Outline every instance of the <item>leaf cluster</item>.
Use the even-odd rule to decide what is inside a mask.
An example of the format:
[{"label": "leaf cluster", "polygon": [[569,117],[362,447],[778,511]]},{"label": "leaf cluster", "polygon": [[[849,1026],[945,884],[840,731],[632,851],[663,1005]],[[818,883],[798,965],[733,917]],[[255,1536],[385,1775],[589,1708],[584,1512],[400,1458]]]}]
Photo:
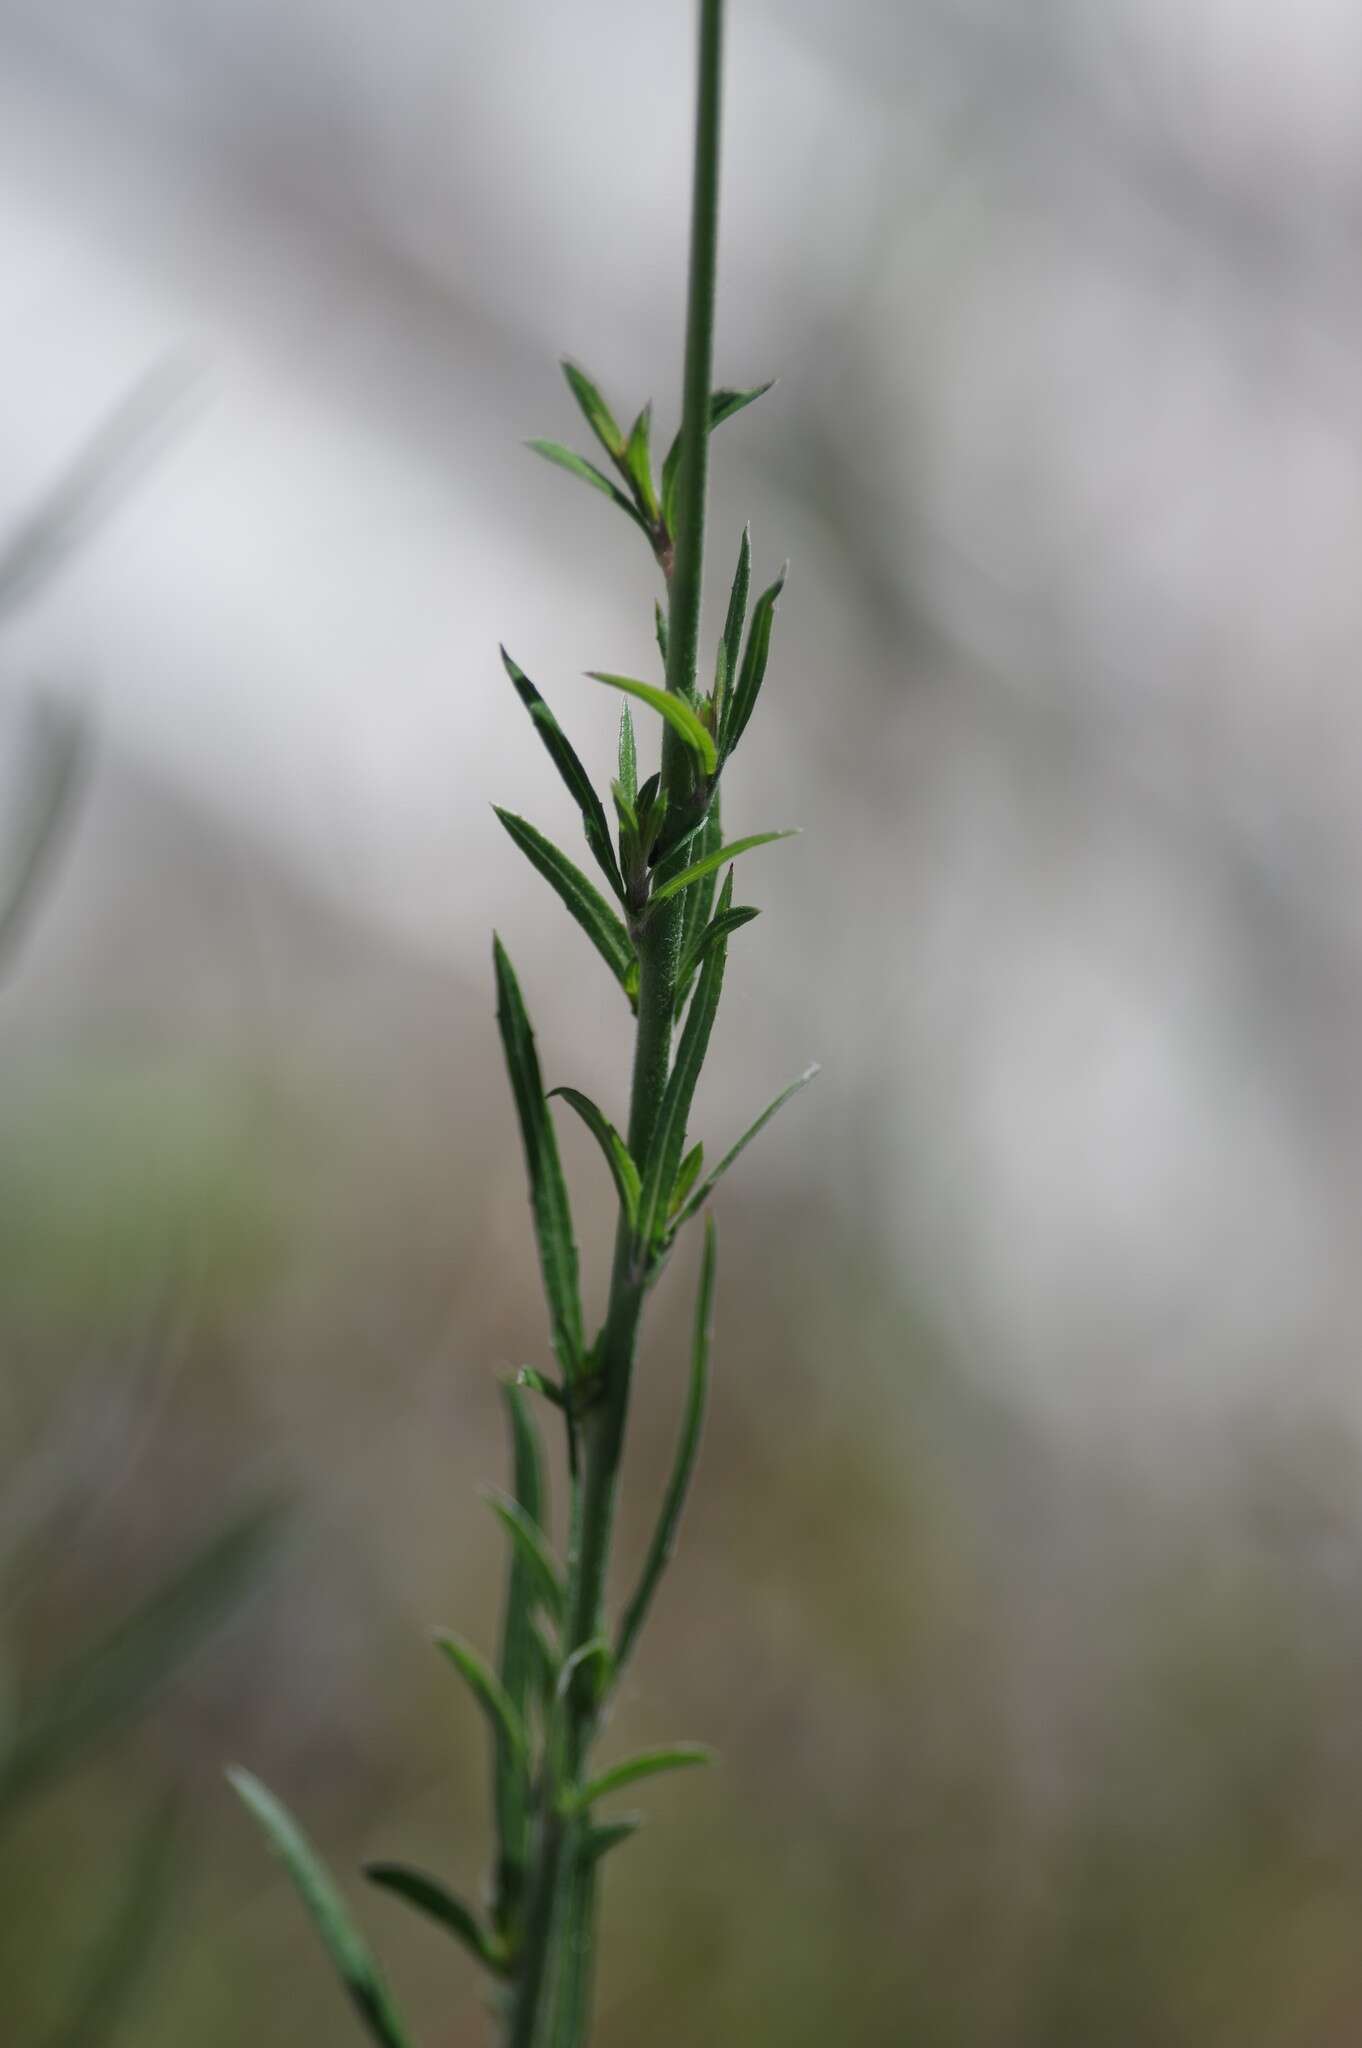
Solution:
[{"label": "leaf cluster", "polygon": [[[784,571],[750,604],[752,549],[743,531],[710,689],[686,694],[608,670],[589,673],[622,698],[610,824],[605,803],[539,688],[503,647],[503,668],[571,798],[599,883],[529,821],[497,806],[506,833],[558,897],[637,1012],[646,950],[664,905],[676,925],[675,977],[664,988],[670,1058],[637,1152],[605,1109],[574,1085],[546,1087],[528,1007],[505,945],[493,939],[498,1025],[518,1121],[555,1370],[528,1365],[503,1391],[511,1445],[509,1489],[487,1496],[507,1543],[505,1615],[495,1661],[452,1632],[438,1632],[435,1647],[466,1688],[486,1724],[491,1756],[495,1857],[485,1912],[459,1896],[439,1877],[396,1861],[368,1865],[369,1880],[453,1937],[502,1986],[514,1987],[535,1953],[546,1903],[535,1888],[546,1866],[546,1844],[562,1845],[550,1911],[559,1915],[552,2048],[579,2042],[594,1884],[601,1859],[636,1831],[638,1815],[598,1821],[597,1803],[643,1778],[709,1761],[709,1751],[687,1743],[629,1758],[590,1774],[579,1731],[594,1734],[642,1631],[674,1548],[697,1457],[707,1397],[716,1267],[714,1219],[705,1219],[686,1396],[672,1469],[634,1588],[611,1633],[576,1611],[582,1435],[608,1395],[602,1381],[609,1320],[588,1339],[571,1203],[551,1106],[561,1101],[592,1134],[611,1180],[618,1221],[615,1280],[638,1307],[686,1224],[699,1215],[731,1166],[782,1105],[814,1076],[811,1067],[772,1101],[710,1170],[688,1126],[722,997],[730,940],[759,914],[734,900],[735,861],[788,833],[768,830],[726,840],[720,822],[720,778],[749,725],[765,679]],[[530,445],[610,499],[644,532],[668,577],[675,543],[680,437],[652,475],[650,405],[624,433],[593,382],[568,363],[566,379],[614,474],[553,441]],[[387,2048],[408,2048],[409,2038],[378,1967],[327,1872],[287,1811],[249,1775],[235,1782],[283,1857],[370,2035]],[[572,1492],[567,1560],[557,1556],[550,1532],[536,1396],[563,1415]],[[657,714],[683,772],[640,772],[635,706]],[[712,393],[710,431],[761,395],[760,389]],[[666,663],[667,619],[657,607],[658,642]]]}]

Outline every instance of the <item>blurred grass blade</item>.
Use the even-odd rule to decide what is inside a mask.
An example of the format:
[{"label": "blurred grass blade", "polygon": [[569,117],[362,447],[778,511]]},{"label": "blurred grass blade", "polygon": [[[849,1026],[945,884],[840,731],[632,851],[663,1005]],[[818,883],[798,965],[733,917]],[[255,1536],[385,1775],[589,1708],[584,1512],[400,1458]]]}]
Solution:
[{"label": "blurred grass blade", "polygon": [[553,1347],[567,1383],[579,1372],[584,1348],[578,1281],[578,1261],[567,1194],[531,1029],[516,977],[499,938],[494,938],[494,962],[498,993],[497,1015],[520,1123],[545,1290],[549,1308]]},{"label": "blurred grass blade", "polygon": [[484,1497],[510,1537],[520,1562],[524,1565],[528,1581],[534,1596],[556,1622],[562,1619],[564,1600],[563,1585],[541,1529],[526,1513],[519,1503],[490,1488]]},{"label": "blurred grass blade", "polygon": [[[710,397],[708,431],[712,432],[716,427],[770,390],[775,380],[768,380],[765,384],[748,391],[722,389],[712,392]],[[669,449],[662,469],[662,499],[664,519],[669,532],[675,534],[681,451],[681,435],[678,431]]]},{"label": "blurred grass blade", "polygon": [[636,1812],[626,1814],[613,1821],[594,1825],[585,1831],[580,1854],[593,1861],[598,1861],[615,1847],[632,1838],[643,1825],[644,1815]]},{"label": "blurred grass blade", "polygon": [[707,775],[713,775],[718,764],[714,741],[690,704],[673,692],[635,679],[607,672],[587,671],[589,677],[647,703],[665,719],[699,760]]},{"label": "blurred grass blade", "polygon": [[613,850],[604,807],[583,765],[539,691],[502,646],[500,652],[508,676],[534,722],[545,747],[579,809],[588,845],[618,898],[623,899],[623,886]]},{"label": "blurred grass blade", "polygon": [[47,1681],[38,1696],[23,1708],[10,1746],[0,1765],[0,1811],[44,1784],[98,1740],[115,1731],[145,1706],[181,1663],[226,1616],[256,1580],[276,1540],[283,1514],[277,1502],[252,1508],[209,1540],[182,1570],[163,1583],[143,1606]]},{"label": "blurred grass blade", "polygon": [[736,747],[752,715],[767,667],[776,604],[783,590],[788,569],[786,564],[775,581],[759,598],[754,608],[741,668],[727,705],[725,718],[720,728],[720,750],[725,759]]},{"label": "blurred grass blade", "polygon": [[258,1780],[244,1770],[232,1769],[226,1775],[261,1825],[283,1861],[309,1912],[347,1991],[373,2038],[385,2048],[411,2048],[410,2038],[396,2012],[383,1977],[367,1945],[355,1925],[326,1868],[286,1808]]},{"label": "blurred grass blade", "polygon": [[637,797],[637,746],[631,711],[627,702],[621,708],[618,745],[618,778],[620,787],[627,801],[632,805]]},{"label": "blurred grass blade", "polygon": [[613,459],[621,459],[626,452],[624,436],[594,382],[572,361],[564,359],[561,364],[564,375],[584,415],[601,445]]},{"label": "blurred grass blade", "polygon": [[88,732],[82,719],[74,712],[39,703],[32,716],[28,749],[31,765],[24,777],[25,792],[18,834],[7,855],[7,870],[0,899],[0,972],[24,935],[31,915],[76,811],[76,800],[85,780],[91,750]]},{"label": "blurred grass blade", "polygon": [[655,601],[654,611],[655,615],[655,633],[664,672],[665,673],[668,660],[668,629],[667,618],[660,604]]},{"label": "blurred grass blade", "polygon": [[705,1766],[714,1761],[714,1751],[701,1744],[682,1744],[639,1754],[612,1767],[586,1785],[571,1802],[570,1811],[575,1813],[587,1810],[595,1801],[642,1779],[681,1769]]},{"label": "blurred grass blade", "polygon": [[567,1085],[550,1091],[550,1098],[561,1097],[571,1106],[595,1136],[611,1172],[623,1208],[631,1227],[636,1224],[641,1185],[638,1168],[622,1137],[591,1099],[580,1091]]},{"label": "blurred grass blade", "polygon": [[640,508],[654,525],[659,517],[659,509],[651,470],[650,437],[652,408],[650,403],[640,411],[630,432],[623,456],[624,465],[634,485]]},{"label": "blurred grass blade", "polygon": [[713,701],[715,730],[722,731],[724,710],[728,696],[737,677],[750,583],[751,563],[750,527],[745,526],[741,538],[738,560],[731,588],[724,629],[719,643]]},{"label": "blurred grass blade", "polygon": [[[639,1235],[646,1246],[658,1245],[665,1231],[669,1203],[684,1147],[686,1125],[721,994],[727,942],[721,937],[707,954],[663,1096],[644,1173],[639,1215]],[[731,869],[719,901],[721,911],[728,909],[732,886]]]},{"label": "blurred grass blade", "polygon": [[645,518],[624,491],[587,459],[555,441],[535,438],[525,444],[545,459],[585,482],[608,497],[652,540]]},{"label": "blurred grass blade", "polygon": [[734,932],[758,917],[760,913],[755,906],[735,906],[707,924],[689,949],[683,952],[677,982],[679,999],[684,1002],[684,994],[710,946],[721,937],[727,939]]},{"label": "blurred grass blade", "polygon": [[748,836],[720,847],[655,888],[650,899],[652,905],[668,900],[704,876],[747,851],[797,834],[798,828],[786,828]]},{"label": "blurred grass blade", "polygon": [[686,1405],[676,1454],[659,1518],[636,1590],[624,1613],[616,1653],[617,1669],[626,1663],[648,1614],[656,1588],[674,1552],[677,1532],[697,1457],[708,1391],[715,1281],[716,1243],[712,1217],[706,1224],[693,1333],[691,1369]]},{"label": "blurred grass blade", "polygon": [[364,1875],[371,1883],[411,1905],[451,1933],[487,1968],[500,1976],[508,1974],[508,1961],[504,1949],[481,1923],[471,1908],[437,1878],[410,1866],[394,1862],[372,1862],[364,1865]]},{"label": "blurred grass blade", "polygon": [[97,429],[63,476],[30,515],[0,543],[0,618],[33,595],[82,539],[152,451],[155,442],[164,440],[174,413],[182,407],[194,381],[194,369],[184,357],[171,356],[151,368]]},{"label": "blurred grass blade", "polygon": [[95,1936],[88,1958],[82,1964],[78,1989],[66,2019],[45,2038],[44,2048],[101,2048],[114,2037],[143,1979],[171,1903],[181,1858],[177,1854],[181,1834],[177,1801],[166,1799],[144,1826],[130,1859],[119,1873],[117,1903],[109,1925]]},{"label": "blurred grass blade", "polygon": [[462,1676],[488,1719],[504,1736],[520,1769],[525,1770],[528,1764],[528,1744],[524,1719],[511,1702],[503,1687],[483,1658],[468,1644],[452,1633],[440,1632],[434,1638],[436,1646]]},{"label": "blurred grass blade", "polygon": [[576,922],[581,927],[627,993],[632,969],[635,965],[635,952],[625,927],[601,895],[567,856],[527,821],[496,805],[492,808],[509,835],[539,873],[550,883]]},{"label": "blurred grass blade", "polygon": [[820,1072],[819,1064],[815,1062],[806,1069],[773,1100],[746,1131],[696,1190],[677,1219],[677,1230],[693,1217],[710,1197],[718,1183],[740,1155],[786,1103],[805,1088]]}]

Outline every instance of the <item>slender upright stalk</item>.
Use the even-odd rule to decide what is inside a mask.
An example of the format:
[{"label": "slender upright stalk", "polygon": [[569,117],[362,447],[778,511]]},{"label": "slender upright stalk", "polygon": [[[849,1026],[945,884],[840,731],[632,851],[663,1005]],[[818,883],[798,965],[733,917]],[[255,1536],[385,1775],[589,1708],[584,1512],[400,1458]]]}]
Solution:
[{"label": "slender upright stalk", "polygon": [[[717,257],[723,0],[700,0],[697,112],[684,364],[678,531],[669,585],[667,689],[688,699],[695,693],[701,607]],[[602,1398],[581,1420],[579,1536],[569,1564],[568,1613],[563,1649],[569,1657],[599,1636],[637,1339],[648,1274],[637,1258],[634,1229],[622,1214],[617,1229],[609,1299],[596,1363]],[[638,1010],[628,1128],[628,1148],[636,1161],[647,1157],[668,1075],[676,997],[681,900],[659,906],[641,934]],[[565,1829],[556,1815],[546,1811],[540,1825],[524,1956],[507,2028],[507,2048],[536,2048],[545,1993],[552,1976],[548,1952],[562,1923]],[[595,1695],[584,1670],[569,1689],[562,1766],[567,1783],[579,1780],[596,1726]],[[669,726],[663,734],[662,787],[671,796],[687,769],[685,745]],[[594,1943],[594,1926],[573,1930],[588,1954]],[[575,2048],[566,2038],[553,2048]]]},{"label": "slender upright stalk", "polygon": [[[528,1367],[506,1391],[514,1494],[491,1499],[511,1543],[498,1668],[456,1635],[438,1634],[436,1645],[469,1687],[491,1726],[496,1856],[486,1912],[480,1913],[430,1874],[396,1862],[368,1866],[372,1881],[440,1923],[498,1981],[504,2048],[583,2048],[589,2030],[600,1859],[629,1836],[637,1820],[597,1820],[597,1802],[635,1779],[705,1761],[709,1752],[684,1743],[588,1771],[593,1744],[670,1558],[697,1453],[707,1390],[715,1266],[714,1223],[706,1218],[687,1395],[675,1459],[634,1588],[612,1640],[605,1638],[605,1594],[632,1380],[645,1296],[683,1231],[748,1144],[816,1069],[786,1088],[706,1174],[702,1144],[688,1145],[690,1114],[723,989],[728,941],[758,910],[733,903],[734,859],[786,833],[765,831],[722,844],[719,779],[751,720],[765,676],[783,571],[750,608],[751,536],[743,532],[711,688],[700,687],[698,664],[709,433],[767,391],[711,388],[717,242],[723,0],[699,0],[698,94],[681,425],[654,480],[649,403],[624,433],[595,384],[572,362],[563,365],[570,388],[617,478],[554,440],[529,445],[608,499],[642,532],[668,584],[668,617],[656,613],[666,687],[600,671],[592,675],[663,718],[660,769],[641,779],[630,708],[621,716],[615,841],[591,778],[535,685],[503,648],[505,670],[573,800],[613,902],[530,822],[499,809],[500,821],[586,934],[636,1016],[626,1137],[580,1089],[556,1088],[600,1143],[620,1205],[605,1318],[593,1341],[585,1330],[571,1205],[529,1015],[506,949],[494,943],[498,1021],[518,1118],[558,1380]],[[411,2048],[412,2041],[379,1968],[324,1868],[286,1810],[251,1779],[239,1785],[290,1868],[362,2021],[380,2048]],[[538,1424],[530,1403],[543,1398],[564,1418],[571,1511],[565,1567],[556,1560],[544,1519]]]}]

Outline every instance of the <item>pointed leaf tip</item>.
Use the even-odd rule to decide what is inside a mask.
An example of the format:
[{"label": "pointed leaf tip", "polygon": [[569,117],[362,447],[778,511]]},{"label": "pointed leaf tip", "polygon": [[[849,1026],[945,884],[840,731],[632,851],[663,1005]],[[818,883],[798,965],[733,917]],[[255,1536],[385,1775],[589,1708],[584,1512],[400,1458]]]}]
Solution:
[{"label": "pointed leaf tip", "polygon": [[717,766],[717,757],[714,740],[689,703],[677,694],[632,678],[610,672],[586,671],[588,677],[636,698],[657,711],[673,728],[700,761],[707,775],[713,775]]},{"label": "pointed leaf tip", "polygon": [[494,959],[497,988],[497,1018],[520,1126],[553,1344],[566,1381],[576,1373],[583,1351],[583,1330],[578,1278],[578,1262],[569,1202],[529,1019],[513,968],[498,936],[494,935]]},{"label": "pointed leaf tip", "polygon": [[718,848],[654,889],[649,904],[655,905],[676,895],[696,881],[741,854],[757,847],[800,834],[801,828],[783,828],[779,830],[751,835]]},{"label": "pointed leaf tip", "polygon": [[384,2048],[411,2048],[410,2040],[395,2008],[382,1975],[326,1867],[288,1810],[264,1785],[249,1772],[233,1766],[226,1774],[234,1789],[254,1815],[281,1858],[311,1916],[343,1984],[373,2039]]},{"label": "pointed leaf tip", "polygon": [[531,451],[583,481],[608,498],[620,509],[652,540],[646,520],[628,496],[591,462],[562,444],[548,439],[534,438],[525,443]]},{"label": "pointed leaf tip", "polygon": [[623,458],[626,444],[623,434],[594,382],[570,358],[563,358],[560,365],[566,380],[585,418],[603,447],[612,458]]},{"label": "pointed leaf tip", "polygon": [[560,1576],[540,1527],[520,1502],[491,1487],[485,1487],[481,1495],[508,1533],[535,1597],[555,1621],[560,1620],[563,1612],[564,1592]]},{"label": "pointed leaf tip", "polygon": [[819,1063],[814,1062],[780,1093],[755,1120],[713,1170],[695,1190],[677,1216],[673,1230],[678,1230],[702,1208],[719,1182],[741,1154],[775,1116],[781,1108],[813,1080],[821,1070]]},{"label": "pointed leaf tip", "polygon": [[436,1878],[427,1873],[401,1863],[377,1861],[364,1864],[362,1873],[370,1883],[391,1893],[435,1921],[458,1939],[484,1966],[501,1976],[508,1974],[508,1959],[504,1949],[479,1921],[473,1910]]},{"label": "pointed leaf tip", "polygon": [[715,1752],[704,1744],[679,1744],[671,1747],[639,1754],[608,1769],[582,1788],[569,1802],[569,1812],[575,1815],[588,1809],[595,1801],[644,1778],[679,1769],[708,1766],[717,1760]]},{"label": "pointed leaf tip", "polygon": [[528,1743],[523,1719],[508,1697],[501,1683],[481,1656],[470,1644],[451,1632],[438,1630],[431,1633],[435,1646],[463,1677],[478,1704],[521,1768],[527,1768]]},{"label": "pointed leaf tip", "polygon": [[561,1098],[575,1111],[596,1139],[611,1173],[623,1209],[631,1228],[636,1224],[641,1187],[639,1170],[622,1137],[591,1098],[573,1087],[561,1086],[550,1091],[549,1099]]},{"label": "pointed leaf tip", "polygon": [[494,813],[511,838],[552,888],[600,954],[627,993],[636,956],[626,928],[591,882],[560,849],[521,817],[493,803]]}]

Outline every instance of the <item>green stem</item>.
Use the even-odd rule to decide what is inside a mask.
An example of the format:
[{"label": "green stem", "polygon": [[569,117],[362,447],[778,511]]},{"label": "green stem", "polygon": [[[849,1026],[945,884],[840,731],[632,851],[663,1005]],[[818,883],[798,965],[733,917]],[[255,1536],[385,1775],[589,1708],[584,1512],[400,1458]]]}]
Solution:
[{"label": "green stem", "polygon": [[[678,527],[669,592],[667,688],[687,697],[694,695],[700,626],[718,229],[719,153],[723,0],[700,0],[697,112],[684,369]],[[568,1656],[600,1633],[631,1382],[646,1281],[634,1236],[623,1216],[618,1227],[608,1306],[596,1356],[601,1397],[580,1423],[580,1521],[570,1574],[563,1652]],[[506,2040],[507,2048],[543,2048],[548,1989],[559,1973],[555,1951],[573,1878],[567,1829],[552,1807],[558,1785],[547,1781],[529,1888],[529,1908]],[[648,918],[640,943],[640,985],[628,1132],[629,1147],[638,1161],[647,1156],[669,1071],[683,898],[677,896]],[[580,1783],[599,1713],[589,1669],[568,1692],[562,1747],[563,1783]],[[679,798],[690,788],[684,745],[667,725],[662,746],[662,786]],[[581,1945],[580,1967],[588,1974],[594,1942],[594,1898],[588,1897],[583,1923],[572,1931]],[[552,2048],[580,2048],[590,2024],[583,1997],[580,2012]]]}]

